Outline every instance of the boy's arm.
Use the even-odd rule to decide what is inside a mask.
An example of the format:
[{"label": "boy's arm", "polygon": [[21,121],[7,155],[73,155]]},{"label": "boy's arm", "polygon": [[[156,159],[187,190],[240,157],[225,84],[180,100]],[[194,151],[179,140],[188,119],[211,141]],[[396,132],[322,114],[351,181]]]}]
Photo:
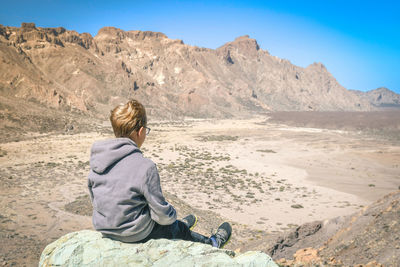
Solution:
[{"label": "boy's arm", "polygon": [[166,201],[162,193],[158,171],[154,164],[147,172],[146,182],[143,188],[143,194],[147,201],[149,206],[151,218],[159,224],[162,225],[170,225],[176,221],[176,212],[173,206]]}]

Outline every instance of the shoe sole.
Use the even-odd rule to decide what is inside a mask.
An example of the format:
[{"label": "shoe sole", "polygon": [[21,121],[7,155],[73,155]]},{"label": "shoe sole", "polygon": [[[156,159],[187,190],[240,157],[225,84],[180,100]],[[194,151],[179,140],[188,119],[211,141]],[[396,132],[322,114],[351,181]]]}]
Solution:
[{"label": "shoe sole", "polygon": [[191,231],[193,230],[197,223],[198,219],[196,215],[194,215],[195,219],[195,221],[193,225],[189,228]]}]

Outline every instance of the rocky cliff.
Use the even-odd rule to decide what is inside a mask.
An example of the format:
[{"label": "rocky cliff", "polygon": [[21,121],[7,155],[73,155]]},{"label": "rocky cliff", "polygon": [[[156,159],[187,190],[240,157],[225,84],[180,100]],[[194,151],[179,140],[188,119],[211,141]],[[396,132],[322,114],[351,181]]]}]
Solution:
[{"label": "rocky cliff", "polygon": [[103,238],[99,232],[84,230],[83,231],[71,233],[64,236],[47,246],[42,253],[39,264],[39,266],[186,266],[247,266],[278,267],[269,256],[261,252],[250,251],[236,256],[235,252],[227,250],[214,248],[209,245],[187,241],[178,240],[176,241],[163,239],[155,240],[151,240],[143,244],[128,244]]},{"label": "rocky cliff", "polygon": [[255,40],[247,36],[240,37],[222,46],[215,50],[186,45],[180,40],[173,40],[161,33],[136,31],[125,31],[111,27],[102,28],[94,38],[88,33],[79,33],[61,28],[41,28],[32,23],[23,23],[20,28],[0,25],[0,95],[41,102],[51,107],[77,111],[95,115],[107,115],[111,107],[131,97],[139,98],[148,108],[149,114],[159,117],[189,116],[200,117],[231,117],[272,110],[371,110],[369,102],[342,87],[321,63],[315,63],[305,68],[296,66],[287,61],[276,57],[261,49]]}]

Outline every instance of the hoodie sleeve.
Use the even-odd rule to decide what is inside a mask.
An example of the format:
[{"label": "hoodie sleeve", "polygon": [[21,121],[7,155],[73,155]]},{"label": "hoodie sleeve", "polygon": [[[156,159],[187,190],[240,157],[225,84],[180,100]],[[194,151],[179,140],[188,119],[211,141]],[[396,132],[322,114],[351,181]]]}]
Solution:
[{"label": "hoodie sleeve", "polygon": [[93,200],[94,198],[92,188],[92,183],[88,177],[88,188],[90,196],[90,199],[93,206]]},{"label": "hoodie sleeve", "polygon": [[149,206],[151,217],[156,222],[161,225],[170,225],[176,221],[176,212],[173,206],[166,201],[162,193],[158,171],[155,165],[151,166],[146,174],[147,178],[142,190],[143,190],[143,194],[147,201]]}]

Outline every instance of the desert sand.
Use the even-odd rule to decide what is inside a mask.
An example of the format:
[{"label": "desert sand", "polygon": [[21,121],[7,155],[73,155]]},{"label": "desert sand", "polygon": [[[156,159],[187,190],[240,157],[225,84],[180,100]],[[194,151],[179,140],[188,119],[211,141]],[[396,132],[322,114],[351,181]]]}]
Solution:
[{"label": "desert sand", "polygon": [[[187,120],[178,122],[162,121],[149,121],[151,132],[143,146],[143,154],[157,163],[161,178],[162,187],[168,199],[175,198],[196,210],[218,214],[218,220],[227,220],[233,223],[235,239],[226,247],[235,250],[244,250],[263,236],[283,231],[307,222],[351,214],[388,193],[398,189],[400,185],[400,147],[397,143],[369,137],[361,132],[287,126],[281,123],[269,122],[265,116],[244,120]],[[0,144],[0,179],[2,185],[0,191],[0,236],[2,241],[0,264],[36,266],[41,252],[48,243],[69,232],[92,228],[90,210],[82,206],[85,211],[72,213],[64,207],[72,202],[87,197],[87,178],[91,145],[94,141],[113,137],[106,121],[101,131],[76,134],[42,135],[27,133],[28,140]],[[208,217],[199,217],[199,231],[206,235]],[[245,228],[261,235],[243,237]],[[178,210],[178,216],[183,217],[188,210]]]}]

